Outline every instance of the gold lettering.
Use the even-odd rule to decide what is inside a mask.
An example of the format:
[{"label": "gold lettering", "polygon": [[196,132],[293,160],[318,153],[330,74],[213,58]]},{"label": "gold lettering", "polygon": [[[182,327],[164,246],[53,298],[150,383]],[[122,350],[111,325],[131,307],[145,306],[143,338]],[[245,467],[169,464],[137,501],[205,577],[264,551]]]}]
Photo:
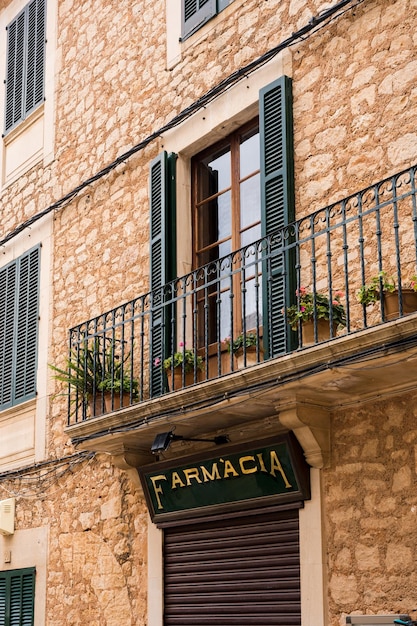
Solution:
[{"label": "gold lettering", "polygon": [[257,455],[259,462],[261,471],[267,473],[269,473],[268,472],[265,466],[263,458],[262,453],[258,453]]},{"label": "gold lettering", "polygon": [[251,462],[255,463],[255,457],[253,456],[244,456],[246,457],[241,457],[239,460],[240,467],[242,474],[248,474],[255,473],[259,470],[258,469],[256,465],[249,468],[245,467],[245,463],[247,462]]},{"label": "gold lettering", "polygon": [[226,478],[231,474],[235,476],[239,476],[238,472],[235,469],[232,464],[230,460],[226,460],[225,462],[224,473],[224,478]]},{"label": "gold lettering", "polygon": [[185,485],[184,483],[177,472],[174,471],[172,474],[172,489],[176,489],[178,486],[181,487],[185,487]]},{"label": "gold lettering", "polygon": [[151,476],[150,479],[152,483],[155,495],[158,505],[158,509],[162,509],[164,508],[162,504],[160,499],[160,495],[164,495],[163,494],[162,486],[156,484],[156,481],[167,480],[166,476],[164,475],[159,475],[155,476]]},{"label": "gold lettering", "polygon": [[186,477],[187,485],[190,486],[191,482],[192,479],[196,480],[199,483],[201,483],[201,478],[200,480],[198,468],[189,468],[183,470],[185,477]]},{"label": "gold lettering", "polygon": [[208,469],[206,467],[202,466],[200,468],[203,476],[204,482],[206,482],[220,479],[220,476],[218,468],[217,463],[213,463],[212,468],[212,473],[210,473]]},{"label": "gold lettering", "polygon": [[278,457],[275,451],[271,450],[270,455],[271,465],[270,474],[275,477],[275,473],[276,469],[281,475],[284,481],[286,488],[291,488],[292,486],[289,482],[286,476]]}]

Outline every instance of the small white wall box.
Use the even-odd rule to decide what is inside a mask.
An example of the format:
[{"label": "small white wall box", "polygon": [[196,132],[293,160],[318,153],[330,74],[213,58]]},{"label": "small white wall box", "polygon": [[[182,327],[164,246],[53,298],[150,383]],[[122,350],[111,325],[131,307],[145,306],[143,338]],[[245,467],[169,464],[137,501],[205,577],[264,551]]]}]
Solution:
[{"label": "small white wall box", "polygon": [[10,535],[14,534],[15,505],[15,498],[10,498],[5,500],[0,501],[0,534],[5,535]]},{"label": "small white wall box", "polygon": [[400,619],[404,621],[408,621],[412,619],[407,615],[400,614],[402,615],[354,615],[346,617],[346,625],[365,626],[394,625],[394,619]]}]

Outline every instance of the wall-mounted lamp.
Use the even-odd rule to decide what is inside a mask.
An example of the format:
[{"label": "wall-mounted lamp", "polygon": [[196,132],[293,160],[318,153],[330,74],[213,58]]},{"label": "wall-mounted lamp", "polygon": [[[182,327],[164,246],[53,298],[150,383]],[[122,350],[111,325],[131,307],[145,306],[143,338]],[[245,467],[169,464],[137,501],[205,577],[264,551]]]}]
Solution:
[{"label": "wall-mounted lamp", "polygon": [[190,441],[211,442],[217,445],[228,443],[230,440],[227,435],[223,435],[217,436],[212,439],[190,438],[179,435],[174,435],[173,431],[162,433],[157,434],[155,438],[151,447],[151,452],[154,454],[158,454],[167,450],[171,442],[181,440],[186,441]]}]

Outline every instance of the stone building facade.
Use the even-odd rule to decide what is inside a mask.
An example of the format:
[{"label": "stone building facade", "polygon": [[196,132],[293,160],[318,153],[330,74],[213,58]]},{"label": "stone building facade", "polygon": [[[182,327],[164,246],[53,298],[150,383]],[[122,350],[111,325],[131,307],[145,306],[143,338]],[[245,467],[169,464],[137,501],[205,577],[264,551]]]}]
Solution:
[{"label": "stone building facade", "polygon": [[[3,128],[0,175],[0,553],[0,624],[15,624],[7,614],[14,601],[34,626],[167,626],[174,624],[342,626],[351,615],[416,615],[417,432],[414,406],[417,313],[409,312],[400,288],[398,314],[388,319],[383,305],[361,306],[355,294],[382,270],[405,289],[417,271],[416,218],[417,0],[344,0],[332,3],[309,0],[231,0],[227,2],[164,0],[109,3],[102,0],[0,0],[0,69],[6,85],[0,103]],[[208,582],[172,583],[167,572],[182,576],[175,557],[168,564],[167,547],[189,531],[217,538],[224,525],[237,542],[232,551],[246,550],[238,524],[262,525],[266,519],[272,528],[259,551],[262,569],[269,569],[266,542],[276,543],[295,572],[290,585],[271,576],[260,590],[256,557],[243,585],[238,585],[242,562],[230,575],[234,585],[225,607],[222,593],[229,593],[218,558],[211,572],[225,587],[207,590]],[[261,148],[249,148],[250,173],[238,180],[240,208],[227,208],[241,217],[240,247],[246,245],[254,203],[256,227],[248,242],[263,238],[262,251],[248,273],[260,286],[250,302],[252,317],[224,303],[222,289],[233,302],[246,302],[242,263],[233,278],[226,262],[200,300],[198,289],[207,280],[197,269],[224,256],[234,268],[219,206],[235,184],[204,176],[230,151],[259,135]],[[78,360],[86,341],[121,341],[126,376],[139,378],[139,398],[130,382],[130,397],[106,411],[100,387],[90,392],[102,405],[94,412],[81,397],[55,377],[50,365],[66,369],[70,328]],[[158,512],[158,477],[174,470],[179,493],[199,486],[210,471],[221,492],[226,482],[268,473],[258,456],[291,437],[286,469],[294,470],[294,493],[251,493],[245,482],[235,484],[240,495],[209,503],[176,505],[166,517]],[[297,303],[302,285],[314,293],[336,294],[339,289],[347,321],[322,342],[317,329],[311,345],[304,341],[300,324],[291,336],[284,309]],[[283,214],[269,224],[268,145],[277,136],[285,142]],[[167,385],[173,371],[161,372],[170,348],[196,350],[205,366],[186,387],[185,374],[174,392]],[[257,364],[238,366],[223,340],[232,328],[232,337],[256,328]],[[161,191],[167,205],[158,206],[152,177],[161,155],[175,154],[175,177],[170,169]],[[280,102],[286,111],[274,128],[268,127],[268,96],[276,87],[286,94]],[[164,210],[163,255],[152,257],[153,215]],[[156,435],[167,432],[183,437],[155,456],[149,451]],[[23,609],[10,591],[14,574],[19,585],[32,580]],[[265,290],[276,278],[275,257],[283,261],[281,291]],[[197,582],[205,552],[204,546],[192,562]],[[199,217],[201,207],[214,205],[217,219]],[[31,71],[41,94],[29,103]],[[28,104],[18,111],[19,75]],[[217,478],[220,459],[229,459],[228,472]],[[278,538],[276,527],[287,521],[291,528]],[[211,311],[213,293],[224,316]],[[212,439],[219,435],[228,438],[221,450]],[[22,34],[22,48],[13,39],[14,27]],[[168,316],[167,293],[177,294]],[[257,187],[245,192],[245,180],[256,180]],[[35,45],[35,62],[24,54]],[[25,275],[27,258],[34,274]],[[161,309],[157,293],[167,298]],[[183,10],[192,11],[188,26]],[[155,278],[159,261],[165,270]]]}]

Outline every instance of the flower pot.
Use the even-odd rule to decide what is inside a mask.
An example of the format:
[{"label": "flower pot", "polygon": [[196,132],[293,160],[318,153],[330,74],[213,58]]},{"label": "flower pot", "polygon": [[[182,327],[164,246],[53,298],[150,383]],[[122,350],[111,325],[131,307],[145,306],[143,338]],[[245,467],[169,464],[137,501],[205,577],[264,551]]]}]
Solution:
[{"label": "flower pot", "polygon": [[[115,393],[113,397],[113,406],[112,403],[112,396],[111,392],[106,392],[105,391],[103,395],[102,392],[98,392],[93,403],[91,399],[89,403],[90,411],[90,416],[96,416],[111,412],[116,410],[121,407],[121,399],[119,393]],[[130,406],[130,394],[127,392],[123,392],[123,407]],[[104,394],[104,408],[102,401]]]},{"label": "flower pot", "polygon": [[[260,346],[259,351],[259,361],[257,358],[257,350],[255,345],[246,348],[245,353],[242,347],[235,351],[235,357],[237,361],[237,365],[238,369],[254,365],[262,361],[263,361],[263,350]],[[245,356],[246,358],[246,364],[245,361]]]},{"label": "flower pot", "polygon": [[[392,320],[397,318],[400,316],[399,307],[399,298],[398,291],[396,290],[392,292],[384,292],[384,315],[386,320]],[[402,314],[407,315],[416,311],[417,311],[417,292],[411,289],[402,289]]]},{"label": "flower pot", "polygon": [[[174,391],[188,386],[194,384],[194,371],[188,372],[185,373],[185,380],[183,385],[183,374],[181,366],[174,369],[173,377],[172,374],[172,370],[168,369],[166,372],[168,382],[168,386],[170,391]],[[200,378],[200,370],[197,373],[197,382]]]},{"label": "flower pot", "polygon": [[[317,342],[315,339],[315,330],[314,321],[312,320],[302,322],[302,343],[304,347],[307,346],[312,345],[326,341],[330,340],[330,324],[328,319],[321,318],[317,320]],[[333,333],[332,337],[336,337],[337,324],[333,323]]]},{"label": "flower pot", "polygon": [[121,406],[126,407],[130,405],[130,392],[122,392],[122,403],[121,400],[120,393],[114,393],[113,398],[113,407],[112,404],[112,397],[111,392],[104,393],[105,409],[106,413],[108,413],[119,409]]}]

